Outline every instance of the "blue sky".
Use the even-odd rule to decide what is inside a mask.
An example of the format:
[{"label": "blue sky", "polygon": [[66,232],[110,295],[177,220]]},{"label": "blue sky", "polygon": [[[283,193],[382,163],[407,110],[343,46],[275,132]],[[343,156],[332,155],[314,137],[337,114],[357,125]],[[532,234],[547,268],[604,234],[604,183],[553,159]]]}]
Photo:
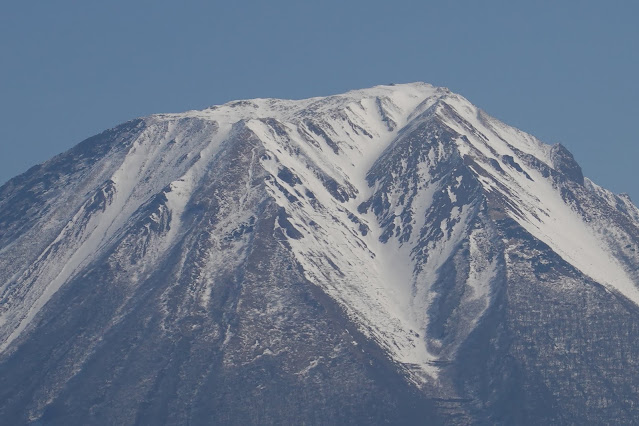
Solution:
[{"label": "blue sky", "polygon": [[559,2],[467,1],[290,1],[111,1],[105,2],[60,0],[53,2],[4,2],[0,19],[0,183],[103,130],[131,118],[156,113],[202,108],[234,99],[261,97],[298,98],[327,95],[379,84],[422,81],[451,88],[496,117],[550,143],[561,142],[573,152],[588,177],[616,192],[627,192],[639,203],[639,138],[636,126],[639,116],[639,1],[563,1]]}]

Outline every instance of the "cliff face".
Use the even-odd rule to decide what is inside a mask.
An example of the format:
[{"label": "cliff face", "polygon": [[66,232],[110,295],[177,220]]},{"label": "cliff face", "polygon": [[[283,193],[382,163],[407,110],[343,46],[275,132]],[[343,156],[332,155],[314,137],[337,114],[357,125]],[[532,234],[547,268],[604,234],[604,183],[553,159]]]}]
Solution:
[{"label": "cliff face", "polygon": [[565,147],[547,145],[486,115],[460,96],[422,83],[366,89],[336,96],[298,101],[263,99],[235,102],[201,111],[147,117],[114,128],[8,182],[0,192],[0,415],[11,423],[75,424],[330,423],[532,423],[631,422],[637,418],[639,339],[639,210],[625,197],[616,196],[589,181]]}]

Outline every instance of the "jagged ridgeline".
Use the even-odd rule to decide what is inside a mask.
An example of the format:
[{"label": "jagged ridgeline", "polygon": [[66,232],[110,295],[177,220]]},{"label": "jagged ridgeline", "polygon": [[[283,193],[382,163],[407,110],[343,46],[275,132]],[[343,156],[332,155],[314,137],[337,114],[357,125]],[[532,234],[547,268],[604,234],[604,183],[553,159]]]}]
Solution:
[{"label": "jagged ridgeline", "polygon": [[328,97],[295,101],[267,99],[234,102],[200,111],[149,116],[115,127],[7,182],[0,192],[0,424],[379,424],[578,424],[639,422],[639,211],[626,196],[617,196],[588,180],[566,147],[546,144],[485,114],[459,95],[422,83],[379,87]]}]

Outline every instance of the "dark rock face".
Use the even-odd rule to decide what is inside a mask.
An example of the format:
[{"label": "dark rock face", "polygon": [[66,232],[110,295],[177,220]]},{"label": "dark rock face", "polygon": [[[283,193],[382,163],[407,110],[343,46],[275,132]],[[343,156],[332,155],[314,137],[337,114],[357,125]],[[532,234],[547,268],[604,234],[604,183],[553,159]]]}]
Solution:
[{"label": "dark rock face", "polygon": [[569,152],[560,146],[549,147],[481,113],[457,95],[425,85],[397,85],[316,100],[294,102],[267,100],[237,102],[201,112],[149,117],[110,130],[8,182],[0,192],[0,424],[106,424],[575,424],[636,423],[639,418],[639,297],[639,210],[625,197],[612,194],[584,178]]},{"label": "dark rock face", "polygon": [[582,185],[584,184],[584,178],[581,167],[579,165],[575,160],[572,154],[562,145],[558,143],[552,146],[551,151],[551,157],[554,168],[567,178]]},{"label": "dark rock face", "polygon": [[[511,220],[499,222],[500,231],[511,240],[502,253],[509,259],[493,305],[481,326],[476,329],[459,352],[452,374],[460,392],[475,402],[473,409],[476,416],[492,424],[569,424],[614,421],[634,423],[638,413],[631,406],[636,394],[636,378],[633,372],[637,371],[636,354],[639,347],[629,342],[638,335],[636,306],[606,291],[603,287],[576,271],[546,246],[519,229]],[[625,397],[610,397],[618,391]]]}]

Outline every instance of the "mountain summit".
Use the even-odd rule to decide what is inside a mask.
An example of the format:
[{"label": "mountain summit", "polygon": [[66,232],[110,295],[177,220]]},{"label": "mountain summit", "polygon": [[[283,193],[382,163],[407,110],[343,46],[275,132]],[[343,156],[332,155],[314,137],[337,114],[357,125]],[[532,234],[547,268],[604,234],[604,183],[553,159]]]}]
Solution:
[{"label": "mountain summit", "polygon": [[376,87],[328,97],[302,100],[253,99],[177,114],[160,114],[128,122],[91,138],[0,187],[0,416],[9,424],[68,424],[458,423],[520,424],[634,422],[639,418],[639,219],[639,211],[627,197],[616,195],[590,182],[565,146],[546,144],[495,119],[448,90],[420,83]]}]

